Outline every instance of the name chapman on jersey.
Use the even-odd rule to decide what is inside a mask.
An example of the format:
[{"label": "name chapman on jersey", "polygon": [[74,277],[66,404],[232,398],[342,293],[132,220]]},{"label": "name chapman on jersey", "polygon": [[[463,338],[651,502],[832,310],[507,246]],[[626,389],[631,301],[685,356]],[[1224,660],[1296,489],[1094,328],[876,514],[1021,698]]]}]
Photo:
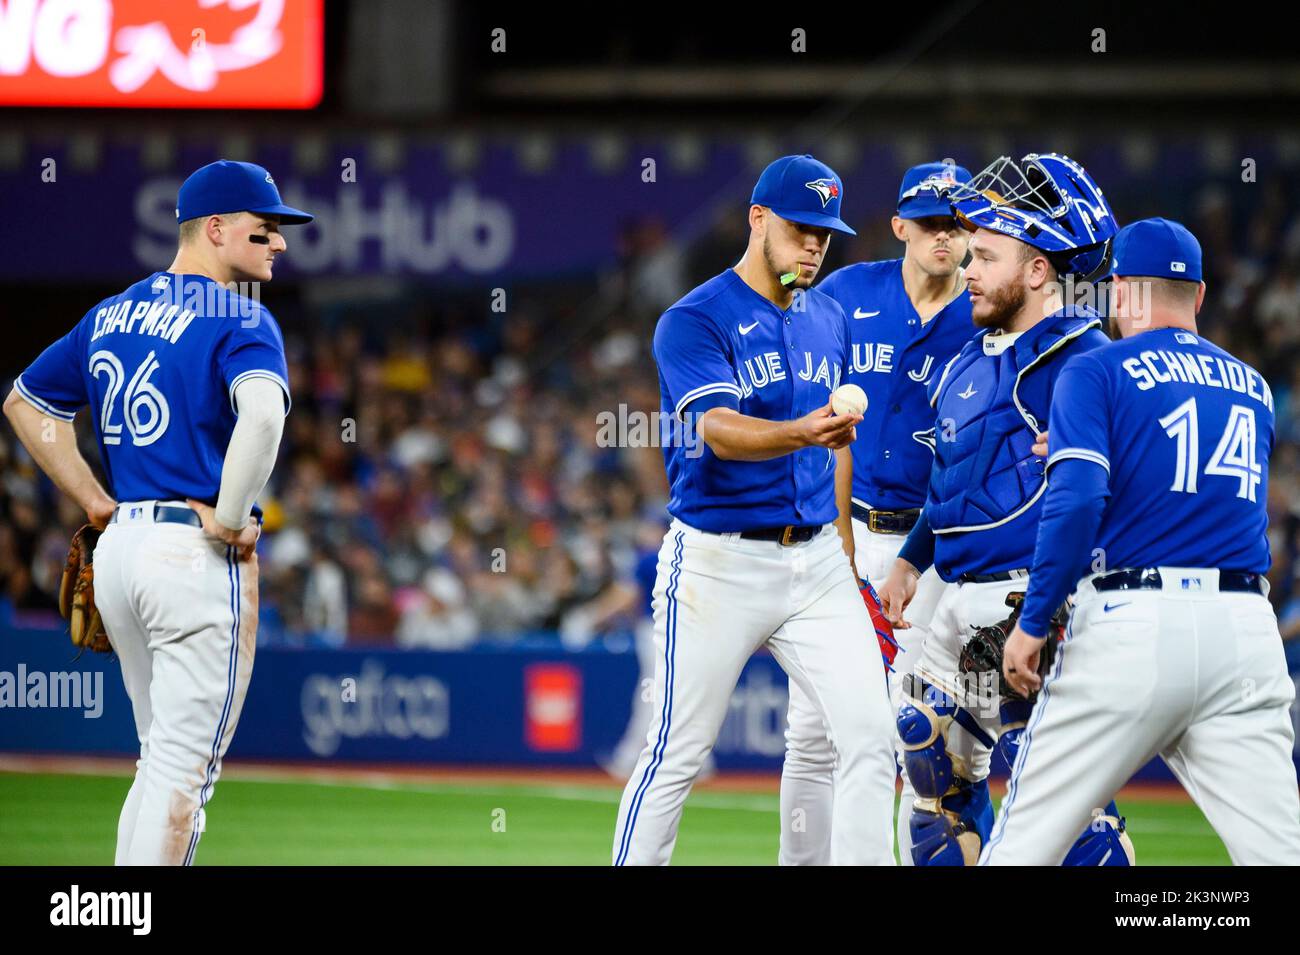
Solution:
[{"label": "name chapman on jersey", "polygon": [[1255,398],[1271,411],[1275,408],[1269,385],[1258,372],[1240,362],[1215,356],[1157,349],[1148,349],[1122,362],[1121,366],[1137,384],[1139,390],[1148,391],[1160,384],[1175,382],[1192,383],[1229,390]]},{"label": "name chapman on jersey", "polygon": [[181,292],[168,275],[161,275],[150,285],[155,297],[141,300],[126,299],[96,311],[92,341],[115,332],[143,334],[166,339],[175,344],[196,315],[208,318],[239,318],[243,327],[254,327],[261,320],[260,282],[235,283],[225,286],[210,282],[189,282]]}]

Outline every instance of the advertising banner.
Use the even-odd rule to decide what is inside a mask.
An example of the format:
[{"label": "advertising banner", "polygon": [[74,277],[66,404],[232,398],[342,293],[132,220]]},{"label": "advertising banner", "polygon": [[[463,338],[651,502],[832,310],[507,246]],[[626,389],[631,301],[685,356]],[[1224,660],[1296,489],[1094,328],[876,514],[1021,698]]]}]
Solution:
[{"label": "advertising banner", "polygon": [[164,5],[154,0],[0,0],[0,105],[159,108],[312,108],[321,100],[323,69],[323,0],[172,0]]},{"label": "advertising banner", "polygon": [[[328,762],[594,767],[609,758],[625,730],[639,677],[634,653],[540,651],[505,648],[449,652],[259,648],[249,692],[230,752],[230,758]],[[0,752],[42,752],[132,755],[137,747],[131,713],[116,659],[87,652],[77,660],[62,633],[19,629],[0,634]],[[714,751],[719,770],[780,771],[788,696],[786,677],[769,653],[760,652],[749,661],[735,690]],[[1168,781],[1174,777],[1156,759],[1138,774],[1139,780]],[[1291,654],[1292,675],[1300,682],[1300,652]]]}]

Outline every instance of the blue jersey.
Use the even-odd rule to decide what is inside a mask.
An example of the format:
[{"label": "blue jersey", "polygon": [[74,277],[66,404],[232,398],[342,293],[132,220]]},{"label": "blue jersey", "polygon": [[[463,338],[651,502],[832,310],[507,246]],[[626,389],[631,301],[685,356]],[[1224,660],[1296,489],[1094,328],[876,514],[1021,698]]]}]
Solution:
[{"label": "blue jersey", "polygon": [[218,497],[223,461],[235,421],[233,390],[240,381],[257,377],[272,379],[284,389],[287,412],[289,395],[283,340],[274,319],[260,303],[229,291],[207,277],[157,272],[91,309],[70,332],[49,346],[14,383],[21,395],[49,416],[70,422],[81,407],[90,405],[109,491],[118,501],[196,499],[213,505]]},{"label": "blue jersey", "polygon": [[1268,384],[1256,370],[1197,335],[1177,329],[1154,329],[1074,358],[1060,376],[1051,413],[1049,467],[1070,457],[1092,462],[1108,471],[1109,495],[1096,542],[1107,569],[1178,566],[1265,573],[1270,566],[1266,507],[1268,464],[1274,441],[1274,403]]},{"label": "blue jersey", "polygon": [[845,381],[861,386],[869,402],[853,446],[853,498],[863,506],[889,510],[922,507],[934,454],[934,412],[928,401],[927,384],[974,334],[969,297],[964,290],[927,322],[922,323],[903,285],[902,259],[849,265],[829,275],[817,288],[840,303],[849,319],[851,358]]},{"label": "blue jersey", "polygon": [[1031,453],[1036,434],[1048,425],[1056,383],[1070,357],[1108,344],[1098,316],[1091,309],[1070,307],[1060,310],[1019,335],[980,334],[970,340],[937,377],[931,388],[939,438],[924,512],[903,550],[915,565],[925,552],[924,537],[931,534],[932,561],[942,579],[951,583],[966,574],[983,575],[1031,567],[1045,484],[1045,461]]},{"label": "blue jersey", "polygon": [[684,296],[660,317],[653,339],[661,392],[661,415],[686,424],[674,441],[665,441],[664,456],[670,487],[669,513],[690,526],[717,534],[788,525],[828,524],[838,516],[834,492],[835,453],[825,448],[806,448],[762,462],[721,461],[693,431],[693,421],[710,408],[724,406],[749,416],[778,421],[798,418],[824,406],[842,378],[848,358],[848,336],[845,313],[835,301],[813,288],[795,296],[790,308],[783,310],[749,287],[734,270],[729,269]]}]

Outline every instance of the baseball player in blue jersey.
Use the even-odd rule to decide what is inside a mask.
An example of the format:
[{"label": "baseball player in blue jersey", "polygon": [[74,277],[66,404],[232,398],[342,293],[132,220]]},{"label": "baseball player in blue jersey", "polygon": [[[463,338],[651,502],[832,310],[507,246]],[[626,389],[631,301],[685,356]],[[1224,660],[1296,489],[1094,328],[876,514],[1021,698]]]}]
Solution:
[{"label": "baseball player in blue jersey", "polygon": [[[1065,156],[1031,154],[1018,161],[1003,157],[949,194],[955,213],[974,231],[966,277],[977,334],[936,376],[929,389],[936,427],[936,450],[925,507],[880,593],[887,612],[896,620],[913,598],[920,574],[933,564],[946,587],[932,615],[924,646],[906,685],[898,719],[907,776],[916,795],[910,819],[913,861],[919,865],[973,865],[994,821],[987,780],[992,748],[1012,752],[1029,705],[1001,700],[964,677],[959,659],[975,631],[1008,617],[1008,595],[1024,592],[1045,488],[1045,461],[1034,451],[1048,420],[1057,378],[1069,358],[1108,343],[1095,310],[1064,305],[1061,278],[1100,269],[1117,226],[1100,190],[1079,165]],[[1117,861],[1125,852],[1107,852],[1111,839],[1120,848],[1119,820],[1086,833],[1070,863],[1088,864],[1103,856]]]},{"label": "baseball player in blue jersey", "polygon": [[809,156],[787,156],[766,167],[751,196],[749,246],[739,263],[686,295],[660,317],[653,340],[664,412],[696,430],[701,441],[675,441],[665,448],[672,521],[660,552],[653,600],[656,649],[654,711],[645,746],[622,797],[613,847],[614,864],[666,864],[670,859],[684,802],[726,716],[730,696],[748,656],[766,644],[790,677],[817,706],[837,756],[830,861],[839,864],[892,864],[892,718],[877,644],[865,638],[872,628],[853,567],[849,507],[851,472],[850,445],[861,416],[834,414],[828,399],[851,365],[848,319],[837,302],[811,287],[834,231],[854,234],[840,217],[842,183],[831,169]]},{"label": "baseball player in blue jersey", "polygon": [[[927,384],[974,333],[962,265],[970,235],[956,223],[947,197],[951,188],[972,178],[965,168],[938,162],[914,166],[903,177],[891,229],[906,249],[901,259],[853,264],[830,274],[817,288],[840,303],[848,316],[852,357],[845,381],[861,386],[869,401],[853,445],[852,522],[857,570],[876,588],[882,586],[925,501],[925,489],[934,456],[934,414],[928,403]],[[781,782],[781,864],[815,865],[829,862],[832,801],[833,752],[815,704],[791,682],[786,755]],[[918,656],[930,616],[945,584],[932,568],[922,576],[904,622],[894,629],[895,647],[885,646],[893,673],[889,681],[894,708],[901,702],[901,680]],[[897,833],[901,859],[911,864],[907,811],[900,814]],[[911,806],[912,794],[904,776],[903,806]]]},{"label": "baseball player in blue jersey", "polygon": [[[258,606],[258,512],[253,503],[271,473],[290,401],[282,336],[271,314],[258,302],[226,287],[270,281],[274,259],[286,249],[279,226],[310,221],[312,216],[284,205],[268,171],[253,164],[222,161],[200,168],[181,185],[177,207],[181,243],[173,264],[92,307],[70,332],[51,345],[20,375],[3,406],[16,431],[40,467],[104,529],[94,553],[94,595],[131,700],[140,746],[137,771],[119,818],[117,864],[190,864],[204,826],[204,813],[240,714],[252,669]],[[77,450],[72,423],[77,410],[89,403],[108,487],[101,487]],[[54,440],[42,439],[51,424]]]},{"label": "baseball player in blue jersey", "polygon": [[[1004,676],[1020,692],[1041,691],[1021,743],[1007,795],[980,864],[1056,864],[1065,854],[1078,827],[1153,755],[1160,754],[1221,837],[1235,864],[1300,865],[1300,811],[1289,709],[1295,696],[1264,576],[1270,566],[1266,503],[1269,459],[1274,443],[1274,405],[1268,385],[1257,371],[1199,336],[1195,317],[1205,296],[1199,243],[1181,224],[1152,218],[1127,226],[1115,240],[1111,313],[1122,340],[1072,359],[1060,376],[1050,418],[1050,486],[1046,496],[1024,610],[1004,649]],[[1049,615],[1071,589],[1076,593],[1069,631],[1045,680],[1035,672]]]}]

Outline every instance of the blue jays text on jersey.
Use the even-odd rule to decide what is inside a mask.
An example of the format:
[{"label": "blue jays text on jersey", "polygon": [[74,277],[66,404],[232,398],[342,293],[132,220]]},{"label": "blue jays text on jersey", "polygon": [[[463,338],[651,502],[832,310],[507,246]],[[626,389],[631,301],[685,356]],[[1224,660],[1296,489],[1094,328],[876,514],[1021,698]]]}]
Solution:
[{"label": "blue jays text on jersey", "polygon": [[[783,310],[750,288],[734,270],[729,269],[684,296],[660,317],[654,336],[663,414],[697,415],[717,406],[731,407],[746,415],[775,421],[796,419],[825,405],[842,378],[848,359],[848,335],[845,316],[838,304],[815,289],[797,293],[790,308]],[[834,453],[827,448],[806,448],[762,462],[720,460],[707,445],[694,457],[674,443],[663,450],[671,490],[669,512],[686,524],[705,531],[724,533],[788,525],[825,524],[835,520]]]},{"label": "blue jays text on jersey", "polygon": [[934,454],[934,412],[928,401],[927,385],[974,334],[969,297],[964,289],[927,322],[922,323],[906,291],[902,273],[902,259],[849,265],[829,275],[817,288],[840,303],[848,317],[852,356],[845,381],[860,385],[868,397],[868,405],[853,448],[854,473],[853,498],[862,505],[882,509],[921,508]]},{"label": "blue jays text on jersey", "polygon": [[1270,564],[1266,507],[1268,464],[1274,441],[1274,403],[1268,384],[1255,369],[1192,332],[1167,328],[1144,332],[1073,359],[1061,376],[1051,418],[1049,467],[1070,458],[1093,462],[1108,471],[1110,497],[1103,514],[1096,544],[1110,570],[1161,566],[1199,567],[1266,573]]},{"label": "blue jays text on jersey", "polygon": [[934,564],[942,579],[952,582],[964,574],[989,574],[1031,566],[1045,480],[1045,461],[1032,453],[1035,433],[1046,430],[1056,381],[1069,357],[1107,344],[1098,315],[1090,309],[1069,307],[1053,314],[1003,345],[997,336],[982,333],[967,343],[931,386],[938,437],[925,512],[915,533],[934,532]]},{"label": "blue jays text on jersey", "polygon": [[286,412],[290,401],[283,341],[278,325],[264,307],[202,276],[157,272],[92,308],[71,331],[48,347],[19,377],[14,385],[25,399],[52,417],[71,422],[80,408],[90,404],[110,493],[119,501],[196,499],[214,504],[219,493],[222,465],[235,421],[233,393],[237,383],[256,376],[273,380],[285,391]]}]

